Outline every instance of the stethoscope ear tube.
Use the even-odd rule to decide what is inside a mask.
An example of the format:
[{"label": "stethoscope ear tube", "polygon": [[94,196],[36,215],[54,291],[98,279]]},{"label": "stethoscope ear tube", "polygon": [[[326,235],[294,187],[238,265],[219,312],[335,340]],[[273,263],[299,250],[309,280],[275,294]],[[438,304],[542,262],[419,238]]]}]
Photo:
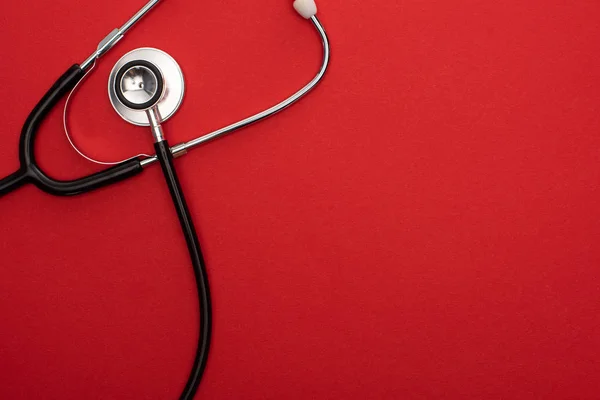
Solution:
[{"label": "stethoscope ear tube", "polygon": [[27,183],[32,183],[42,190],[53,195],[62,196],[71,196],[87,192],[125,179],[138,174],[143,170],[139,159],[135,158],[124,162],[100,172],[75,180],[63,181],[55,180],[42,171],[35,161],[34,146],[36,135],[42,122],[55,105],[60,101],[63,96],[70,92],[86,74],[79,65],[72,65],[56,82],[48,91],[30,114],[25,123],[20,137],[19,154],[21,166],[19,170],[0,181],[0,196],[8,193]]}]

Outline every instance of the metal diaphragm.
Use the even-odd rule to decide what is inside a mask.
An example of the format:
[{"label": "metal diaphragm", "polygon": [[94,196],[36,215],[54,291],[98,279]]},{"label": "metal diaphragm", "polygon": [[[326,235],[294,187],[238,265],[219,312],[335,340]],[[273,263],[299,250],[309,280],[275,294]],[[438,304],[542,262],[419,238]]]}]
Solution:
[{"label": "metal diaphragm", "polygon": [[108,90],[109,98],[114,109],[126,121],[139,126],[150,126],[146,111],[150,108],[156,106],[163,122],[167,120],[178,110],[182,103],[185,91],[185,84],[182,70],[174,59],[166,53],[160,50],[152,48],[139,48],[128,53],[119,60],[114,67],[109,77]]}]

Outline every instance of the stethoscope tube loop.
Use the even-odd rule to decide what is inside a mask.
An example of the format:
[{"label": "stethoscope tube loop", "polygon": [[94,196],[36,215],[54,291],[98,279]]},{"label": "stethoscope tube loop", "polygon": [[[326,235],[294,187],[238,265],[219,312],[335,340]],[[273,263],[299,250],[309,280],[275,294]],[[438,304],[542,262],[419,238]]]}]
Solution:
[{"label": "stethoscope tube loop", "polygon": [[32,183],[45,192],[58,196],[71,196],[91,191],[125,179],[143,171],[139,158],[134,158],[97,173],[79,179],[64,181],[54,179],[47,174],[37,165],[34,152],[35,139],[40,126],[49,113],[62,97],[71,91],[84,76],[85,72],[77,65],[72,65],[56,82],[46,93],[27,118],[21,133],[19,148],[20,169],[6,178],[0,181],[0,196],[8,193],[27,183]]}]

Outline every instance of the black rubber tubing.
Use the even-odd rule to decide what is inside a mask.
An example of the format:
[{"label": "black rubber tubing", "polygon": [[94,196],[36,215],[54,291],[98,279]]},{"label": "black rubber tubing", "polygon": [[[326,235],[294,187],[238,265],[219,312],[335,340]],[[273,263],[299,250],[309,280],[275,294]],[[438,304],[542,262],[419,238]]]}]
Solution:
[{"label": "black rubber tubing", "polygon": [[192,400],[199,386],[207,362],[211,338],[211,329],[212,320],[210,295],[206,268],[193,222],[178,178],[173,163],[173,157],[166,140],[155,143],[154,147],[169,189],[184,234],[194,271],[198,293],[200,317],[200,331],[195,359],[186,385],[179,400]]},{"label": "black rubber tubing", "polygon": [[[142,168],[139,159],[132,159],[100,172],[83,178],[69,181],[59,181],[48,176],[36,165],[34,153],[34,143],[37,132],[43,120],[63,96],[72,90],[85,74],[78,65],[74,65],[56,81],[36,106],[29,116],[23,128],[20,139],[19,154],[21,166],[18,171],[0,180],[0,197],[28,183],[32,183],[45,192],[58,196],[67,196],[81,194],[125,179],[141,172]],[[155,144],[155,148],[180,221],[190,255],[197,285],[200,314],[200,332],[195,359],[186,385],[180,397],[181,400],[192,400],[198,388],[207,362],[211,336],[211,326],[212,322],[210,296],[207,273],[196,232],[178,179],[173,164],[173,157],[166,140]]]},{"label": "black rubber tubing", "polygon": [[98,188],[112,184],[138,174],[143,170],[139,159],[135,158],[124,162],[100,172],[76,180],[62,181],[51,178],[40,169],[35,160],[34,149],[35,138],[41,124],[48,114],[65,95],[70,92],[81,79],[85,76],[85,72],[77,65],[73,65],[68,71],[64,73],[48,91],[32,111],[26,121],[21,133],[19,148],[20,169],[16,172],[1,180],[0,181],[0,197],[18,188],[27,183],[32,183],[42,190],[50,194],[58,196],[71,196],[91,191]]}]

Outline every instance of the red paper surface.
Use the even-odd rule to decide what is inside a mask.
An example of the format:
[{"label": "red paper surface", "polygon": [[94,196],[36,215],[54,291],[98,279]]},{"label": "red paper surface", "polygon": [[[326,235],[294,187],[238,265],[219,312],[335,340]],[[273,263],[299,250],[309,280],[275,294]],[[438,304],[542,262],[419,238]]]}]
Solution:
[{"label": "red paper surface", "polygon": [[[597,399],[600,395],[600,190],[600,4],[596,1],[443,1],[321,0],[320,16],[332,40],[332,65],[326,80],[308,98],[276,117],[197,150],[176,161],[207,259],[214,302],[214,342],[198,399]],[[4,399],[176,399],[185,382],[195,349],[198,316],[193,278],[179,226],[158,167],[130,180],[74,199],[50,197],[30,185],[0,200],[0,397]],[[135,47],[150,46],[166,50],[181,64],[187,79],[187,97],[178,115],[164,125],[171,143],[182,142],[266,108],[303,86],[319,68],[321,43],[309,23],[296,16],[289,1],[198,1],[166,0],[105,58],[74,98],[69,121],[76,141],[91,155],[109,161],[152,149],[149,131],[126,124],[113,111],[106,95],[107,75],[118,58]],[[2,138],[0,176],[18,168],[17,144],[22,123],[46,89],[72,64],[86,58],[104,36],[142,5],[142,0],[101,1],[46,0],[4,2],[0,16]],[[60,106],[42,127],[37,144],[38,161],[56,178],[73,178],[96,170],[71,150],[63,134]]]}]

